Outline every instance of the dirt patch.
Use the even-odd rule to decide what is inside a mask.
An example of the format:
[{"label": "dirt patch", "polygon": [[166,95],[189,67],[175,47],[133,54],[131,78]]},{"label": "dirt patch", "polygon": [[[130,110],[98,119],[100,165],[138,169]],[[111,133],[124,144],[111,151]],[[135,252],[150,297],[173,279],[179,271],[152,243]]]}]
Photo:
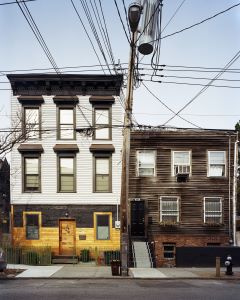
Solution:
[{"label": "dirt patch", "polygon": [[7,269],[3,272],[0,272],[0,279],[3,278],[12,278],[16,276],[24,271],[23,269]]}]

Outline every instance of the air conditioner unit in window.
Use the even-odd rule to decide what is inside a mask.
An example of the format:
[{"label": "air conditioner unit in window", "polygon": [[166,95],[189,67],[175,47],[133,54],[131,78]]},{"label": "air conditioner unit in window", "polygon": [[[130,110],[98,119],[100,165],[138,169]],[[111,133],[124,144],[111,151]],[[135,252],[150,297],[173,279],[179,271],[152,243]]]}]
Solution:
[{"label": "air conditioner unit in window", "polygon": [[190,166],[188,165],[177,165],[175,171],[176,169],[176,175],[185,175],[183,174],[189,175],[190,173]]},{"label": "air conditioner unit in window", "polygon": [[115,221],[115,229],[120,229],[120,221]]}]

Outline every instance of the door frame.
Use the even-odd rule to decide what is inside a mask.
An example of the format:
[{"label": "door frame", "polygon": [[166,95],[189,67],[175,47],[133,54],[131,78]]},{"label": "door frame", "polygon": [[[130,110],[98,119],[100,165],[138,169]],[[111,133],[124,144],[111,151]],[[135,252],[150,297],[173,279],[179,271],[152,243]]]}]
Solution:
[{"label": "door frame", "polygon": [[73,247],[74,251],[73,255],[76,255],[76,219],[72,218],[60,218],[58,221],[59,225],[58,223],[59,233],[58,235],[59,239],[59,255],[63,255],[61,253],[61,229],[60,225],[63,220],[63,222],[70,221],[74,221],[75,223],[74,232]]},{"label": "door frame", "polygon": [[[129,219],[128,217],[129,221],[130,233],[131,235],[131,226],[132,222],[131,217],[131,208],[132,202],[140,202],[140,201],[144,202],[144,235],[142,236],[143,238],[147,238],[148,234],[148,204],[146,200],[141,198],[133,198],[132,200],[131,198],[129,205],[130,203],[129,215]],[[141,238],[142,237],[140,235],[139,238]]]}]

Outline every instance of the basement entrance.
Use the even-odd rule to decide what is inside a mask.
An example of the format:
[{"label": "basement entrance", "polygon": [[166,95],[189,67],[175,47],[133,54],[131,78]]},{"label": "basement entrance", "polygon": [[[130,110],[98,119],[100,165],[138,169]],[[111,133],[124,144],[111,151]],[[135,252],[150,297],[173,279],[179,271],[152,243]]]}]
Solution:
[{"label": "basement entrance", "polygon": [[60,255],[75,255],[75,245],[76,221],[74,220],[60,220],[59,223],[59,245]]},{"label": "basement entrance", "polygon": [[145,237],[145,201],[141,200],[137,201],[131,201],[131,236],[134,237]]}]

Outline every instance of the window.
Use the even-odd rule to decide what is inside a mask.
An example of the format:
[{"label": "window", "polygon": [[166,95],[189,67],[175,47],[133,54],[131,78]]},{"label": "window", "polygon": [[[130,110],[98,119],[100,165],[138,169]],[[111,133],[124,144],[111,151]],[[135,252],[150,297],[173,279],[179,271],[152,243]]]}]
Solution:
[{"label": "window", "polygon": [[75,192],[75,185],[76,187],[75,180],[75,157],[65,157],[59,156],[58,159],[59,166],[58,167],[59,172],[58,184],[58,191],[61,192]]},{"label": "window", "polygon": [[96,219],[96,239],[99,240],[110,240],[110,214],[97,214],[95,215]]},{"label": "window", "polygon": [[75,109],[73,108],[64,108],[60,107],[59,110],[59,115],[58,134],[58,138],[61,139],[75,139]]},{"label": "window", "polygon": [[24,130],[25,136],[29,139],[36,139],[40,138],[40,120],[39,111],[40,111],[39,107],[24,107],[24,126],[25,124]]},{"label": "window", "polygon": [[94,191],[97,192],[111,192],[111,157],[97,157],[95,156],[94,158],[95,162]]},{"label": "window", "polygon": [[30,213],[25,213],[25,219],[26,235],[26,239],[29,240],[38,240],[39,238],[39,215],[37,212],[36,214]]},{"label": "window", "polygon": [[222,222],[222,200],[221,198],[213,197],[207,197],[205,198],[204,199],[204,223],[211,224],[221,224]]},{"label": "window", "polygon": [[173,175],[182,174],[190,174],[191,172],[191,152],[189,151],[173,151],[172,154],[173,168],[172,173]]},{"label": "window", "polygon": [[164,243],[163,246],[163,254],[165,259],[174,259],[175,257],[175,252],[176,244],[174,243]]},{"label": "window", "polygon": [[111,109],[109,108],[96,108],[95,106],[94,111],[94,127],[98,128],[95,130],[94,139],[111,139],[111,126],[110,115]]},{"label": "window", "polygon": [[140,150],[138,151],[137,152],[137,172],[139,177],[146,176],[155,176],[156,172],[156,151],[152,150]]},{"label": "window", "polygon": [[219,177],[226,176],[226,155],[225,151],[208,151],[208,175],[209,177],[214,176]]},{"label": "window", "polygon": [[24,180],[23,186],[24,186],[23,190],[26,192],[30,191],[31,192],[35,192],[40,191],[40,157],[24,157],[24,175],[23,182]]},{"label": "window", "polygon": [[165,197],[160,197],[160,222],[164,223],[168,223],[173,224],[179,222],[179,199],[178,197],[164,196]]}]

